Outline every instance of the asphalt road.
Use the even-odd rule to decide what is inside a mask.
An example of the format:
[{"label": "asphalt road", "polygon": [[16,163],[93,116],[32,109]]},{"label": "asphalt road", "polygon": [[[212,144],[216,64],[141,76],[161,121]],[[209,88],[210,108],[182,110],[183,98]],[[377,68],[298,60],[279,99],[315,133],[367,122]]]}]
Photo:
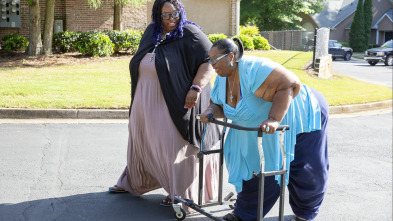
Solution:
[{"label": "asphalt road", "polygon": [[337,58],[332,65],[332,70],[333,72],[346,75],[356,79],[375,84],[382,85],[387,87],[392,88],[392,84],[393,66],[386,66],[380,61],[376,66],[372,66],[368,64],[366,60],[354,58],[352,58],[349,62],[339,58]]},{"label": "asphalt road", "polygon": [[[38,120],[0,120],[0,221],[16,221],[23,220],[36,221],[56,220],[61,221],[96,220],[109,221],[126,221],[174,220],[172,208],[164,208],[158,205],[166,194],[162,188],[139,197],[135,197],[129,194],[110,194],[106,192],[108,187],[115,184],[126,163],[127,121],[121,120],[112,121]],[[347,221],[364,220],[392,221],[392,114],[390,110],[348,115],[332,115],[329,122],[329,140],[330,174],[327,193],[317,220],[343,220]],[[231,211],[227,206],[216,206],[208,209],[218,216],[222,216]],[[264,220],[272,221],[277,219],[278,211],[277,204]],[[185,220],[206,221],[210,219],[194,213]],[[285,221],[293,216],[286,196]],[[234,188],[225,182],[225,194]]]}]

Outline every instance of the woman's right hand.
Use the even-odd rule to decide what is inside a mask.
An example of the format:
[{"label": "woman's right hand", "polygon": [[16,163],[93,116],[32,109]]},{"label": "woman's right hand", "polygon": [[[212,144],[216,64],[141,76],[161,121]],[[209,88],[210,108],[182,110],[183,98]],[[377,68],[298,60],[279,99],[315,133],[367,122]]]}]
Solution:
[{"label": "woman's right hand", "polygon": [[209,107],[209,108],[206,109],[200,116],[200,121],[203,123],[209,123],[207,116],[207,115],[212,114],[214,117],[214,114],[213,109]]}]

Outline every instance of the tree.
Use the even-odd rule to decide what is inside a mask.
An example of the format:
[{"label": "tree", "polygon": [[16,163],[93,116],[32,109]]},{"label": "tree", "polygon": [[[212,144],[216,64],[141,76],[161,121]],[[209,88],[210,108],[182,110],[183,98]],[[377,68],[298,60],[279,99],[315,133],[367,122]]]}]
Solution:
[{"label": "tree", "polygon": [[53,30],[54,16],[54,12],[55,0],[46,0],[45,19],[44,23],[43,46],[43,51],[44,55],[51,55],[52,53]]},{"label": "tree", "polygon": [[351,24],[349,36],[349,43],[353,50],[358,52],[366,50],[365,43],[365,32],[364,17],[364,13],[363,0],[359,0],[352,24]]},{"label": "tree", "polygon": [[29,39],[28,54],[34,56],[40,55],[42,51],[41,29],[40,15],[40,11],[39,0],[28,0],[29,8],[29,14],[30,18],[29,27]]},{"label": "tree", "polygon": [[[123,8],[126,4],[127,5],[134,7],[138,7],[141,5],[142,5],[151,0],[114,0],[114,5],[113,26],[113,30],[121,30],[122,28],[122,24],[121,17],[123,12]],[[87,0],[87,1],[91,7],[95,9],[99,8],[101,4],[101,0]]]},{"label": "tree", "polygon": [[368,48],[369,39],[370,39],[371,28],[373,16],[372,9],[372,0],[365,0],[364,5],[364,14],[365,38],[365,43]]},{"label": "tree", "polygon": [[240,10],[240,22],[242,25],[251,24],[256,24],[260,30],[266,31],[275,30],[286,30],[296,28],[301,28],[300,24],[303,19],[299,16],[302,14],[312,14],[320,12],[323,8],[324,4],[327,0],[242,0]]},{"label": "tree", "polygon": [[119,0],[115,0],[114,5],[113,25],[113,30],[121,30],[122,28],[122,22],[121,18],[123,11],[123,3]]}]

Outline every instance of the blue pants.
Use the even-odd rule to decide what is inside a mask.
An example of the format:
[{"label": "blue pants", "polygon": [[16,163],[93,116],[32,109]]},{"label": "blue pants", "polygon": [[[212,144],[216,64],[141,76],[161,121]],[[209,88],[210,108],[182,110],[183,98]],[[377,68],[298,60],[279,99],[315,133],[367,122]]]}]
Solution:
[{"label": "blue pants", "polygon": [[[329,106],[322,94],[313,89],[313,93],[319,102],[321,109],[321,130],[308,133],[298,134],[296,138],[295,153],[295,157],[290,166],[288,189],[289,193],[289,202],[295,215],[308,220],[313,220],[317,215],[326,191],[326,185],[328,177],[329,164],[328,157],[327,133],[328,111]],[[243,189],[237,196],[234,212],[238,217],[244,221],[257,221],[258,194],[259,178],[254,178],[248,181],[243,181]],[[265,178],[265,183],[263,217],[269,212],[279,197],[280,192],[280,188],[273,175]]]}]

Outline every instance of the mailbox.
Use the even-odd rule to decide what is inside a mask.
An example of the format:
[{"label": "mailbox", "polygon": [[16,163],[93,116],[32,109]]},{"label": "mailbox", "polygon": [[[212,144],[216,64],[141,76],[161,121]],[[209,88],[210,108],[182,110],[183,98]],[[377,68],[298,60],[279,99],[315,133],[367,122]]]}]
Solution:
[{"label": "mailbox", "polygon": [[20,5],[20,0],[0,0],[0,27],[15,28],[20,28],[21,26]]}]

